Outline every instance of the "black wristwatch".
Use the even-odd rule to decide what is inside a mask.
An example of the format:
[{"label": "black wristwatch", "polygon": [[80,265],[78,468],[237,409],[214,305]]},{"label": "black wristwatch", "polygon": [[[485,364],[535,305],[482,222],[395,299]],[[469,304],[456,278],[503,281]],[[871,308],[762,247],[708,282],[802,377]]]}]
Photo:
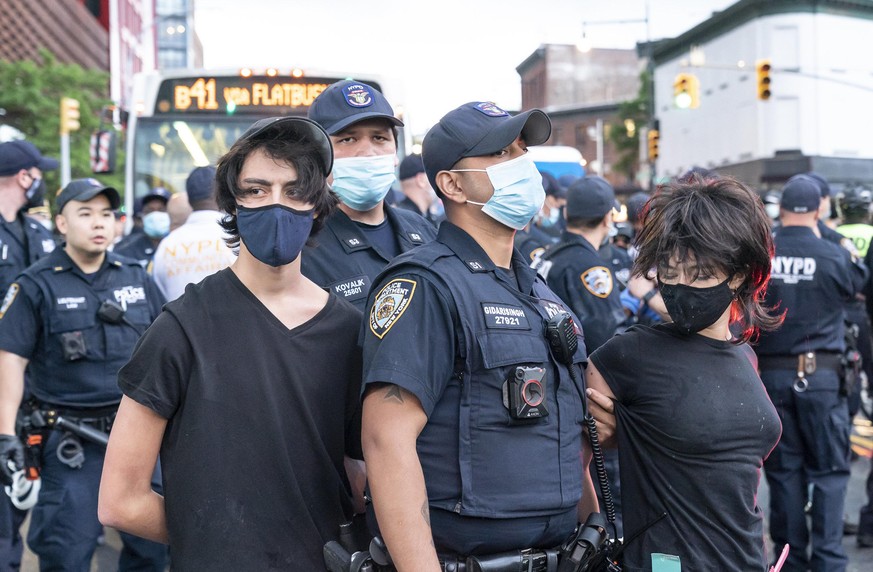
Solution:
[{"label": "black wristwatch", "polygon": [[648,305],[649,301],[658,293],[656,288],[653,288],[643,296],[641,300],[643,304]]}]

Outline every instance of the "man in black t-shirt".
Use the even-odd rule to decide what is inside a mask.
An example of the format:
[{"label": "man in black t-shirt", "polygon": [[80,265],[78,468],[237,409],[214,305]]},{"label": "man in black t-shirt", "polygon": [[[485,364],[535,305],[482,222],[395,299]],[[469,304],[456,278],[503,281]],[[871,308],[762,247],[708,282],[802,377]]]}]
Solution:
[{"label": "man in black t-shirt", "polygon": [[[306,240],[318,231],[337,203],[325,181],[332,165],[332,150],[327,134],[316,124],[304,118],[284,117],[261,120],[253,125],[217,164],[216,195],[220,209],[229,214],[221,223],[240,254],[232,266],[188,287],[182,296],[169,304],[144,336],[129,363],[119,372],[119,385],[125,395],[109,442],[98,510],[103,523],[170,544],[174,567],[183,570],[315,570],[324,568],[322,549],[353,513],[352,497],[344,463],[347,455],[360,459],[360,352],[355,343],[362,314],[351,305],[302,276],[299,255]],[[151,492],[147,481],[159,453],[164,474],[165,498]]]}]

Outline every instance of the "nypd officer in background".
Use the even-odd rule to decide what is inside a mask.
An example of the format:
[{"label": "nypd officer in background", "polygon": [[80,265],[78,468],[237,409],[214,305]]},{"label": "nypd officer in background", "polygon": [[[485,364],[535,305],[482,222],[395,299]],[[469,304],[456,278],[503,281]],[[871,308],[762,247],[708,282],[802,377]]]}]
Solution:
[{"label": "nypd officer in background", "polygon": [[566,228],[559,243],[546,250],[537,269],[554,292],[571,307],[580,320],[585,336],[586,351],[589,355],[615,334],[627,320],[620,298],[620,290],[611,268],[601,257],[598,252],[613,227],[613,211],[616,201],[613,187],[604,179],[597,176],[586,176],[575,182],[568,190],[565,210]]},{"label": "nypd officer in background", "polygon": [[[800,176],[791,178],[781,191],[781,225],[774,232],[775,253],[765,305],[786,311],[783,326],[776,331],[761,334],[757,350],[762,380],[779,414],[782,424],[782,438],[763,465],[770,490],[770,534],[776,546],[791,545],[783,571],[837,572],[846,570],[847,558],[842,546],[844,501],[850,473],[849,446],[850,425],[846,397],[841,386],[841,355],[844,350],[844,306],[856,293],[851,276],[851,256],[845,249],[814,234],[819,215],[820,191],[812,178]],[[810,500],[811,504],[811,535],[804,508]],[[811,558],[806,556],[811,537]]]},{"label": "nypd officer in background", "polygon": [[315,99],[309,111],[309,118],[319,124],[330,135],[335,159],[329,182],[341,201],[338,209],[330,218],[313,245],[308,246],[302,256],[302,272],[309,279],[363,310],[373,279],[395,256],[433,239],[436,233],[434,226],[419,214],[385,204],[385,198],[396,181],[397,151],[397,127],[404,125],[394,114],[393,109],[381,93],[367,84],[345,79],[331,85]]},{"label": "nypd officer in background", "polygon": [[[446,206],[447,221],[442,224],[435,241],[396,258],[374,282],[363,327],[364,385],[362,440],[371,495],[380,531],[398,571],[428,572],[457,569],[458,562],[512,551],[516,570],[538,569],[543,549],[557,546],[571,534],[577,522],[577,502],[594,500],[593,485],[586,479],[588,492],[583,496],[581,388],[573,383],[568,369],[553,357],[543,333],[546,320],[567,308],[513,247],[514,233],[529,223],[545,202],[542,178],[527,153],[527,146],[545,143],[552,125],[542,110],[532,110],[513,117],[492,103],[471,101],[446,114],[427,134],[422,145],[426,173]],[[578,369],[586,361],[580,334],[578,350],[571,358]],[[517,551],[528,548],[534,552],[523,556]]]},{"label": "nypd officer in background", "polygon": [[[9,462],[17,469],[23,465],[26,452],[15,434],[15,423],[27,372],[30,393],[31,426],[44,437],[42,451],[30,451],[41,457],[41,492],[31,515],[27,545],[38,555],[42,570],[87,571],[102,528],[97,519],[97,497],[105,446],[61,429],[50,430],[51,423],[59,417],[96,431],[108,432],[121,395],[115,378],[120,367],[127,361],[137,340],[160,311],[163,299],[143,268],[134,261],[106,252],[114,237],[114,211],[121,201],[116,190],[90,178],[71,181],[57,197],[57,229],[66,237],[66,244],[24,271],[10,287],[0,307],[0,471],[9,479]],[[125,545],[119,561],[120,570],[163,570],[166,564],[166,547],[123,534]]]},{"label": "nypd officer in background", "polygon": [[[0,297],[4,294],[17,275],[31,264],[51,253],[56,248],[52,233],[34,219],[24,214],[24,209],[44,193],[43,171],[58,169],[58,161],[41,155],[37,148],[27,141],[13,141],[0,144],[0,228]],[[19,530],[26,516],[26,512],[15,507],[7,496],[0,494],[0,570],[19,569],[23,547]]]}]

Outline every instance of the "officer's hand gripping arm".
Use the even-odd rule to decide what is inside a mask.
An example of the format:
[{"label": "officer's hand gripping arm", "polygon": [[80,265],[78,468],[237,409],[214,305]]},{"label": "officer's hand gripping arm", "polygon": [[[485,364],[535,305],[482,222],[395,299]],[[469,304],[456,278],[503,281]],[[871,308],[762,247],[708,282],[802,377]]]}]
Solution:
[{"label": "officer's hand gripping arm", "polygon": [[590,361],[585,370],[589,411],[597,422],[597,429],[601,444],[605,447],[610,448],[615,446],[616,419],[614,412],[614,395],[602,375]]},{"label": "officer's hand gripping arm", "polygon": [[28,363],[27,359],[7,351],[0,350],[0,480],[6,485],[12,484],[12,473],[24,467],[24,453],[22,444],[16,434],[15,421],[22,398],[23,392],[25,370]]},{"label": "officer's hand gripping arm", "polygon": [[430,528],[428,501],[423,473],[416,449],[417,438],[427,421],[424,411],[415,396],[396,385],[381,385],[367,390],[363,404],[362,442],[367,468],[371,495],[382,535],[398,572],[436,572],[440,570]]}]

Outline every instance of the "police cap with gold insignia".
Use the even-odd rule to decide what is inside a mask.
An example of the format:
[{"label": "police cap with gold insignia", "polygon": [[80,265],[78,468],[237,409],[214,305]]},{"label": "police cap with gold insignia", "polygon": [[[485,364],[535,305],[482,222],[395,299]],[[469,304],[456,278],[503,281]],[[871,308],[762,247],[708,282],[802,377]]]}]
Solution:
[{"label": "police cap with gold insignia", "polygon": [[323,174],[328,177],[332,169],[333,161],[333,149],[329,137],[321,125],[307,118],[286,116],[284,117],[275,117],[262,119],[256,122],[241,136],[239,140],[270,139],[276,139],[288,137],[299,137],[305,135],[312,139],[319,149],[319,153],[322,160]]},{"label": "police cap with gold insignia", "polygon": [[539,109],[534,109],[512,116],[492,102],[469,102],[449,112],[433,127],[427,133],[423,141],[422,155],[426,173],[433,188],[437,189],[436,176],[440,171],[450,170],[461,158],[488,155],[509,146],[520,134],[528,146],[539,145],[547,141],[551,133],[551,122],[547,115]]},{"label": "police cap with gold insignia", "polygon": [[365,83],[353,80],[343,80],[329,85],[313,102],[308,113],[308,117],[323,127],[329,134],[334,135],[354,123],[368,119],[381,118],[386,119],[394,125],[400,127],[404,125],[402,121],[394,116],[393,108],[379,91],[373,87]]},{"label": "police cap with gold insignia", "polygon": [[104,194],[110,202],[110,206],[112,210],[118,209],[120,205],[120,196],[116,189],[110,186],[105,185],[96,179],[92,178],[74,180],[67,184],[57,196],[56,201],[57,212],[61,213],[65,205],[72,200],[83,202],[89,201],[100,194]]}]

